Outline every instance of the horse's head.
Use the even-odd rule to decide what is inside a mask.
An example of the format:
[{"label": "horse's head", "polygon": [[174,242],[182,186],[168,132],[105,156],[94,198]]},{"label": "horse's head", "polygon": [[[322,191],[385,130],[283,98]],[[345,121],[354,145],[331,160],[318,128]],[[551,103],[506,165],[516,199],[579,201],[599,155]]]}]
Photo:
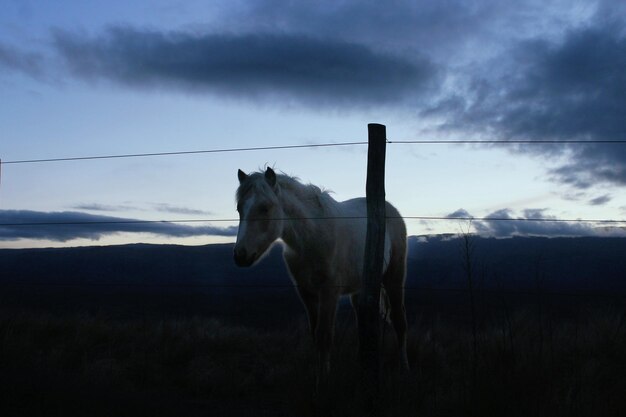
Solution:
[{"label": "horse's head", "polygon": [[278,198],[278,188],[276,174],[270,167],[263,173],[254,173],[249,175],[240,170],[238,171],[239,187],[237,191],[237,209],[240,220],[236,243],[234,249],[234,259],[237,266],[248,267],[252,265],[265,254],[274,241],[278,239],[282,233],[284,214]]}]

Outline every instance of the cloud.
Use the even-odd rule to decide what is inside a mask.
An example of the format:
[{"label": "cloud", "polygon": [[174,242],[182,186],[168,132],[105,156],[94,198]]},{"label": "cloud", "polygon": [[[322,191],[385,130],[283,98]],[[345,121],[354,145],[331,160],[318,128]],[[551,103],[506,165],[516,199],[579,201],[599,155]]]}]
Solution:
[{"label": "cloud", "polygon": [[[529,209],[523,210],[522,215],[515,215],[510,209],[502,209],[491,213],[483,218],[472,220],[471,224],[479,235],[488,237],[505,238],[516,236],[570,237],[591,236],[626,236],[626,230],[622,227],[601,227],[594,223],[573,221],[562,221],[553,216],[545,215],[546,209]],[[465,209],[459,209],[446,217],[453,218],[461,217],[463,218],[472,217]]]},{"label": "cloud", "polygon": [[90,204],[81,204],[73,206],[74,209],[81,210],[91,211],[108,212],[124,211],[128,211],[141,210],[135,206],[127,205],[111,205],[96,203],[92,203]]},{"label": "cloud", "polygon": [[447,218],[456,219],[466,219],[474,217],[470,215],[468,211],[462,208],[461,208],[451,213],[446,216]]},{"label": "cloud", "polygon": [[[479,137],[505,141],[512,139],[547,140],[584,139],[597,142],[567,146],[527,145],[510,149],[544,157],[560,156],[561,164],[546,173],[550,179],[584,191],[601,182],[626,186],[626,146],[596,143],[603,140],[625,140],[626,132],[626,6],[612,0],[578,1],[573,7],[570,0],[512,3],[490,0],[433,2],[428,0],[399,0],[392,3],[355,1],[286,2],[278,0],[259,0],[235,5],[224,0],[213,7],[208,21],[179,31],[116,27],[92,35],[58,30],[53,32],[53,51],[75,77],[96,82],[103,80],[140,89],[167,89],[251,100],[334,108],[357,109],[385,106],[418,114],[420,126],[438,126],[445,134],[453,133],[455,137]],[[41,71],[40,57],[0,44],[0,67],[28,72]]]},{"label": "cloud", "polygon": [[0,240],[10,241],[21,239],[33,239],[57,241],[64,242],[78,238],[98,240],[104,236],[120,233],[148,233],[162,236],[177,237],[208,236],[236,236],[237,227],[192,226],[166,222],[143,222],[139,220],[68,211],[60,212],[42,212],[22,210],[0,210]]},{"label": "cloud", "polygon": [[[92,203],[88,204],[81,204],[73,206],[74,209],[90,211],[108,212],[131,211],[147,211],[148,209],[128,204],[112,205],[96,203]],[[188,215],[211,215],[212,213],[208,211],[179,206],[175,206],[165,203],[154,203],[150,205],[152,210],[165,213]]]},{"label": "cloud", "polygon": [[0,70],[21,72],[36,78],[40,77],[43,73],[43,59],[39,54],[30,52],[25,52],[1,42],[0,43]]},{"label": "cloud", "polygon": [[173,206],[169,204],[165,203],[157,203],[152,206],[156,211],[174,214],[191,215],[210,215],[213,214],[209,211],[202,210],[179,206]]},{"label": "cloud", "polygon": [[581,13],[571,5],[571,0],[556,0],[545,2],[539,7],[533,2],[517,2],[513,8],[510,3],[497,0],[451,0],[443,1],[421,0],[395,0],[391,2],[348,0],[319,0],[314,2],[273,0],[257,0],[239,3],[237,7],[224,7],[212,26],[220,30],[246,33],[275,31],[317,36],[321,33],[331,38],[368,45],[373,48],[391,51],[406,56],[416,53],[425,54],[434,61],[458,66],[460,62],[474,61],[504,47],[509,40],[523,37],[530,33],[537,34],[559,30],[568,19],[580,17]]},{"label": "cloud", "polygon": [[106,79],[133,87],[152,88],[168,87],[196,92],[200,91],[245,98],[288,98],[301,102],[365,106],[395,103],[413,97],[428,88],[436,73],[435,66],[423,58],[410,59],[373,50],[365,45],[338,40],[283,33],[219,34],[198,34],[190,32],[158,32],[116,27],[94,38],[63,31],[55,31],[54,45],[74,75],[87,80]]},{"label": "cloud", "polygon": [[604,195],[597,197],[590,200],[588,204],[596,206],[600,205],[603,205],[611,201],[612,199],[613,198],[609,195]]},{"label": "cloud", "polygon": [[[437,87],[422,101],[409,103],[422,118],[439,123],[444,133],[493,139],[556,140],[582,139],[596,141],[626,139],[626,59],[626,7],[620,2],[609,0],[571,2],[567,0],[558,0],[546,3],[522,2],[512,7],[510,3],[490,0],[467,1],[457,0],[442,2],[400,0],[392,3],[347,1],[314,3],[259,0],[247,3],[221,18],[224,26],[237,31],[279,31],[312,35],[322,33],[333,38],[365,45],[372,50],[394,51],[395,56],[407,59],[415,52],[437,64]],[[592,143],[567,146],[525,145],[510,149],[548,158],[560,156],[563,163],[546,173],[553,180],[585,191],[600,182],[626,186],[626,146]],[[408,84],[406,95],[416,89]],[[398,105],[404,109],[407,102],[399,101]]]},{"label": "cloud", "polygon": [[[476,69],[463,86],[464,90],[451,94],[428,110],[425,114],[442,116],[445,120],[441,129],[456,131],[473,131],[482,135],[504,140],[520,139],[529,140],[588,140],[594,142],[626,139],[626,35],[622,22],[602,22],[567,31],[561,40],[537,39],[521,41],[511,47],[511,53],[499,56],[499,64],[490,69],[483,65]],[[580,189],[585,189],[599,182],[626,185],[626,145],[590,143],[567,146],[527,145],[517,151],[547,156],[558,154],[566,157],[568,162],[549,172],[553,179]]]}]

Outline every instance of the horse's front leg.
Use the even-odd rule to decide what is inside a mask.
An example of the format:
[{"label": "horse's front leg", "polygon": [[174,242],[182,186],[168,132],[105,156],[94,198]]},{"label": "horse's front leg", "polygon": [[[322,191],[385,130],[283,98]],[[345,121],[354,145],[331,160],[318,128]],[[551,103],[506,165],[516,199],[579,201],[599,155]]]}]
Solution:
[{"label": "horse's front leg", "polygon": [[317,292],[312,291],[298,285],[297,289],[301,300],[304,305],[307,314],[309,326],[309,331],[315,343],[317,339],[316,334],[318,321],[319,303],[319,296]]},{"label": "horse's front leg", "polygon": [[318,353],[318,368],[319,376],[324,377],[328,376],[330,369],[330,356],[333,343],[335,318],[339,294],[335,288],[323,288],[319,294],[319,299],[318,322],[315,334],[316,345]]}]

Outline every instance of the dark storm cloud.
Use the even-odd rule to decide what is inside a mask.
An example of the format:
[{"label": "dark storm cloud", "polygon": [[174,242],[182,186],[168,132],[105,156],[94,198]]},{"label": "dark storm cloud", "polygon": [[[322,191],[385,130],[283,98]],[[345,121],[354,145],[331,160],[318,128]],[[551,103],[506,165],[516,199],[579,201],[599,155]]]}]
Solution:
[{"label": "dark storm cloud", "polygon": [[[626,35],[618,23],[606,23],[569,31],[559,43],[541,39],[519,43],[508,56],[501,56],[499,69],[480,68],[481,74],[475,73],[464,94],[451,95],[430,110],[434,114],[445,115],[447,122],[444,127],[454,130],[472,130],[506,140],[512,139],[545,140],[582,140],[601,141],[626,139]],[[598,182],[626,185],[626,145],[592,143],[558,147],[533,145],[521,148],[525,152],[546,155],[561,153],[568,157],[569,162],[550,172],[554,179],[581,189],[585,189]]]},{"label": "dark storm cloud", "polygon": [[34,77],[38,77],[42,75],[42,67],[43,61],[41,56],[35,53],[22,51],[0,42],[0,71],[5,70],[21,72]]},{"label": "dark storm cloud", "polygon": [[589,203],[591,205],[597,206],[606,204],[612,200],[612,197],[609,195],[604,195],[597,197],[590,200]]},{"label": "dark storm cloud", "polygon": [[467,46],[467,41],[488,36],[491,26],[503,24],[514,16],[521,15],[535,17],[523,4],[512,8],[509,3],[496,0],[467,1],[463,0],[434,1],[430,0],[395,0],[391,2],[347,0],[338,1],[320,0],[314,2],[298,1],[286,2],[282,0],[257,0],[243,3],[237,8],[226,8],[218,24],[226,30],[251,31],[278,31],[290,33],[301,33],[317,37],[321,32],[327,36],[398,51],[404,54],[425,50],[430,56],[444,57],[454,53],[454,59],[458,59],[458,52]]},{"label": "dark storm cloud", "polygon": [[[392,3],[344,1],[328,3],[284,2],[277,0],[258,0],[237,9],[236,14],[224,19],[225,24],[238,30],[277,30],[309,34],[323,33],[329,36],[391,51],[406,57],[418,51],[437,64],[441,89],[437,100],[431,95],[414,107],[422,117],[433,116],[435,121],[456,134],[477,133],[479,137],[504,140],[511,139],[547,140],[579,139],[598,140],[626,140],[626,8],[619,2],[604,0],[589,2],[576,9],[567,1],[515,3],[486,0],[471,1],[455,0],[442,2],[398,0]],[[626,185],[626,146],[593,143],[585,145],[558,146],[535,145],[510,148],[546,157],[563,156],[568,161],[548,172],[549,178],[582,190],[588,189],[599,182]]]},{"label": "dark storm cloud", "polygon": [[[471,220],[471,224],[479,235],[500,238],[506,238],[516,236],[572,237],[585,236],[601,236],[617,235],[622,236],[626,235],[623,229],[616,227],[608,228],[598,227],[594,224],[583,222],[571,222],[559,221],[553,216],[545,215],[545,209],[526,209],[521,216],[515,216],[511,210],[501,209],[489,214],[483,218]],[[473,218],[465,209],[459,209],[446,217],[453,218]]]},{"label": "dark storm cloud", "polygon": [[237,35],[227,34],[198,35],[194,33],[142,31],[126,28],[113,28],[95,39],[59,30],[55,34],[55,47],[74,74],[85,79],[106,79],[132,86],[152,88],[166,86],[192,91],[205,91],[246,98],[271,97],[286,97],[309,103],[332,102],[351,105],[369,105],[396,102],[411,97],[428,87],[436,72],[432,64],[423,59],[410,59],[377,52],[361,44],[282,33]]},{"label": "dark storm cloud", "polygon": [[[98,240],[104,236],[120,233],[148,233],[171,237],[185,237],[210,235],[217,236],[235,236],[238,228],[234,226],[224,228],[209,226],[191,226],[165,222],[145,223],[132,219],[89,214],[78,212],[43,212],[20,210],[0,210],[0,240],[8,241],[22,239],[50,240],[63,242],[80,238]],[[23,225],[14,225],[16,222]],[[49,224],[51,223],[64,223],[62,224]]]}]

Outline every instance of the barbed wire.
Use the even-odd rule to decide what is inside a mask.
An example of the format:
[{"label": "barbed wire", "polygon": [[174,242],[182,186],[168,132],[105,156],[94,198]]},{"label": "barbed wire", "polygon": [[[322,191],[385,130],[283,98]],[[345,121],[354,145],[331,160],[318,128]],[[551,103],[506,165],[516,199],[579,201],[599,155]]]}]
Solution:
[{"label": "barbed wire", "polygon": [[457,140],[451,139],[453,140],[388,140],[387,143],[394,144],[500,144],[504,145],[519,144],[535,144],[539,145],[544,144],[626,144],[626,140]]},{"label": "barbed wire", "polygon": [[200,150],[161,152],[104,155],[88,156],[68,157],[18,160],[8,161],[2,161],[2,164],[24,164],[35,163],[60,162],[112,159],[125,158],[146,157],[169,156],[220,153],[245,152],[269,150],[282,150],[295,149],[316,148],[367,145],[369,142],[340,142],[332,143],[310,144],[279,145],[273,146],[247,147]]},{"label": "barbed wire", "polygon": [[[329,216],[327,217],[291,217],[255,219],[222,218],[204,219],[134,220],[114,220],[92,221],[27,222],[9,223],[0,223],[0,227],[71,226],[96,225],[150,224],[199,223],[211,223],[269,221],[293,221],[316,220],[362,220],[367,219],[367,216]],[[626,219],[590,219],[534,218],[484,217],[442,216],[389,216],[385,219],[397,219],[431,221],[483,221],[487,222],[491,221],[502,222],[506,221],[556,223],[566,223],[615,224],[626,223]]]},{"label": "barbed wire", "polygon": [[[269,146],[229,148],[202,150],[106,155],[70,157],[56,158],[0,161],[0,165],[57,162],[96,160],[124,158],[186,155],[269,150],[279,150],[313,148],[368,145],[367,141],[352,141],[350,142],[342,142],[311,144],[300,144]],[[234,218],[217,218],[215,219],[180,219],[158,220],[134,220],[66,221],[0,223],[0,227],[70,226],[87,225],[95,225],[177,223],[212,223],[237,222],[241,220]],[[575,223],[608,224],[615,224],[626,223],[626,220],[616,219],[575,219],[541,218],[480,217],[458,216],[419,216],[405,216],[395,217],[407,220],[438,221],[497,221]],[[626,140],[545,140],[539,141],[525,140],[386,140],[391,144],[626,144]],[[347,217],[336,217],[279,218],[266,220],[352,220],[368,218],[364,216],[355,216]],[[253,221],[256,219],[246,219],[242,221]],[[390,220],[394,217],[386,217]]]},{"label": "barbed wire", "polygon": [[[300,144],[230,148],[223,148],[203,150],[197,150],[162,152],[135,153],[123,154],[99,155],[30,159],[1,161],[1,165],[78,161],[146,157],[170,156],[185,155],[242,152],[270,150],[280,150],[335,147],[354,146],[368,145],[368,141],[350,141],[346,142],[340,142],[309,144]],[[539,141],[529,140],[386,140],[390,144],[484,144],[510,145],[521,144],[531,144],[535,145],[548,144],[626,144],[626,140],[543,140]]]}]

